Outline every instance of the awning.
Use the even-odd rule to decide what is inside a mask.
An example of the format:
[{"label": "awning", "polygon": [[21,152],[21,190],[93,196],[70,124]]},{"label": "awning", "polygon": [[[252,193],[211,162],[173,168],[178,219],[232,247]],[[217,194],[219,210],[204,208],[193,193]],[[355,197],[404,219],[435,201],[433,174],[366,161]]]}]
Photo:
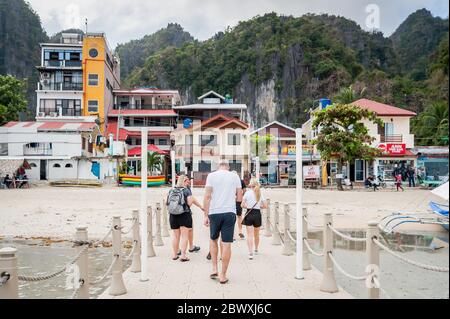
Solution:
[{"label": "awning", "polygon": [[[161,155],[168,155],[169,153],[169,152],[161,150],[161,149],[154,145],[148,145],[148,151],[151,152],[157,153]],[[140,156],[142,155],[141,148],[142,147],[135,147],[137,148],[130,149],[128,152],[128,156],[131,157],[135,157]]]}]

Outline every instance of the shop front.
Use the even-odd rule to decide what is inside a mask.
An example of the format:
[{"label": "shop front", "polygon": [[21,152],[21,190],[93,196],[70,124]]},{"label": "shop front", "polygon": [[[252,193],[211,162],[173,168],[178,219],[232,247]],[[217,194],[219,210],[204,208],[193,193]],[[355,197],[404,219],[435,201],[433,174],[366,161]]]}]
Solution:
[{"label": "shop front", "polygon": [[407,179],[407,171],[410,167],[417,168],[417,156],[412,152],[406,148],[406,144],[380,144],[379,148],[382,152],[382,156],[375,159],[375,160],[369,169],[371,175],[376,176],[381,176],[382,179],[386,181],[395,181],[394,172],[400,172],[404,181],[408,180]]}]

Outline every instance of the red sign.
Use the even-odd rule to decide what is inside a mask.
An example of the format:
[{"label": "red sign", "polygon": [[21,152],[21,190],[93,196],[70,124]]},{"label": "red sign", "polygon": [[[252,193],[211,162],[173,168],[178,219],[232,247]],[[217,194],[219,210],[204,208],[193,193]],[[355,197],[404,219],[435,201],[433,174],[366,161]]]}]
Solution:
[{"label": "red sign", "polygon": [[406,153],[406,144],[381,144],[380,143],[379,148],[383,153],[383,154],[394,155],[405,155]]}]

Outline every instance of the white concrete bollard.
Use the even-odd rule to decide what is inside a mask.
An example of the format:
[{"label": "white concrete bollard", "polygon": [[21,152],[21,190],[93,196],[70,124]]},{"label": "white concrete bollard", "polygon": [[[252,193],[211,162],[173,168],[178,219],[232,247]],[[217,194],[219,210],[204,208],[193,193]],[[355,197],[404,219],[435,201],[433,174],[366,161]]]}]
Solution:
[{"label": "white concrete bollard", "polygon": [[19,295],[18,270],[18,266],[17,249],[13,248],[2,248],[0,251],[0,300],[5,299],[18,299]]},{"label": "white concrete bollard", "polygon": [[109,295],[114,296],[118,296],[126,294],[127,290],[124,283],[122,274],[123,274],[122,249],[121,217],[119,216],[114,216],[113,219],[112,242],[113,246],[113,258],[115,261],[112,271],[112,275],[111,284],[109,290]]},{"label": "white concrete bollard", "polygon": [[267,206],[266,213],[266,218],[264,234],[266,237],[270,237],[272,236],[271,223],[270,225],[271,217],[271,212],[270,199],[268,199],[267,202],[268,208]]},{"label": "white concrete bollard", "polygon": [[290,205],[285,203],[284,208],[284,239],[283,252],[282,254],[286,256],[292,256],[293,254],[293,244],[289,236],[290,228]]},{"label": "white concrete bollard", "polygon": [[281,239],[279,229],[279,202],[275,202],[274,222],[273,227],[274,225],[272,240],[272,245],[276,245],[277,246],[281,245]]},{"label": "white concrete bollard", "polygon": [[147,219],[148,237],[147,242],[148,252],[148,256],[146,257],[155,257],[156,255],[153,243],[153,210],[151,206],[150,205],[147,209],[148,218]]},{"label": "white concrete bollard", "polygon": [[332,261],[328,254],[333,251],[333,233],[327,225],[332,225],[333,219],[331,214],[325,214],[324,221],[324,258],[325,258],[324,262],[323,279],[320,290],[324,292],[334,293],[338,292],[338,288],[336,282],[334,274],[334,266]]},{"label": "white concrete bollard", "polygon": [[312,269],[309,256],[309,252],[304,241],[304,240],[308,240],[308,224],[305,219],[308,217],[307,208],[303,208],[303,236],[302,234],[303,242],[302,240],[303,246],[303,270],[310,270]]},{"label": "white concrete bollard", "polygon": [[160,203],[157,203],[156,206],[156,228],[155,241],[154,245],[157,246],[164,246],[164,243],[162,239],[161,224],[161,207]]},{"label": "white concrete bollard", "polygon": [[162,213],[162,237],[170,237],[169,231],[168,210],[166,203],[166,200],[163,200],[162,203],[162,208],[163,206]]},{"label": "white concrete bollard", "polygon": [[377,285],[373,280],[374,277],[379,283],[380,279],[378,275],[380,272],[380,257],[379,248],[373,241],[373,239],[379,239],[380,236],[377,222],[369,222],[368,225],[367,235],[366,250],[368,267],[372,272],[376,272],[370,276],[373,279],[366,283],[368,290],[368,299],[380,299],[380,289]]},{"label": "white concrete bollard", "polygon": [[[86,249],[81,255],[77,262],[77,265],[79,269],[80,279],[80,283],[81,285],[77,297],[79,299],[89,299],[90,295],[89,294],[89,281],[88,256],[88,252]],[[88,242],[88,234],[87,227],[76,227],[76,234],[75,239],[79,242]],[[85,249],[86,245],[78,245],[77,248],[77,253]]]},{"label": "white concrete bollard", "polygon": [[136,247],[133,254],[132,263],[130,267],[130,271],[134,273],[140,273],[141,271],[141,249],[140,244],[141,246],[140,237],[139,215],[139,210],[134,210],[133,213],[133,224],[134,222],[133,231],[133,245],[136,245]]}]

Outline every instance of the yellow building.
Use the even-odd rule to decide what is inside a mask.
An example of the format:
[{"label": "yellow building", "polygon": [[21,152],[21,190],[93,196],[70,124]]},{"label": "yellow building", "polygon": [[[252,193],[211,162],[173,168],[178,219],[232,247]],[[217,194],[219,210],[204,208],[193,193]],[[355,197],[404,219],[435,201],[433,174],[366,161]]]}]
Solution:
[{"label": "yellow building", "polygon": [[95,116],[99,118],[101,131],[103,134],[106,132],[107,116],[110,109],[112,109],[114,103],[113,90],[120,88],[120,61],[113,53],[109,47],[104,33],[89,33],[84,36],[82,56],[84,96],[83,101],[83,116]]}]

